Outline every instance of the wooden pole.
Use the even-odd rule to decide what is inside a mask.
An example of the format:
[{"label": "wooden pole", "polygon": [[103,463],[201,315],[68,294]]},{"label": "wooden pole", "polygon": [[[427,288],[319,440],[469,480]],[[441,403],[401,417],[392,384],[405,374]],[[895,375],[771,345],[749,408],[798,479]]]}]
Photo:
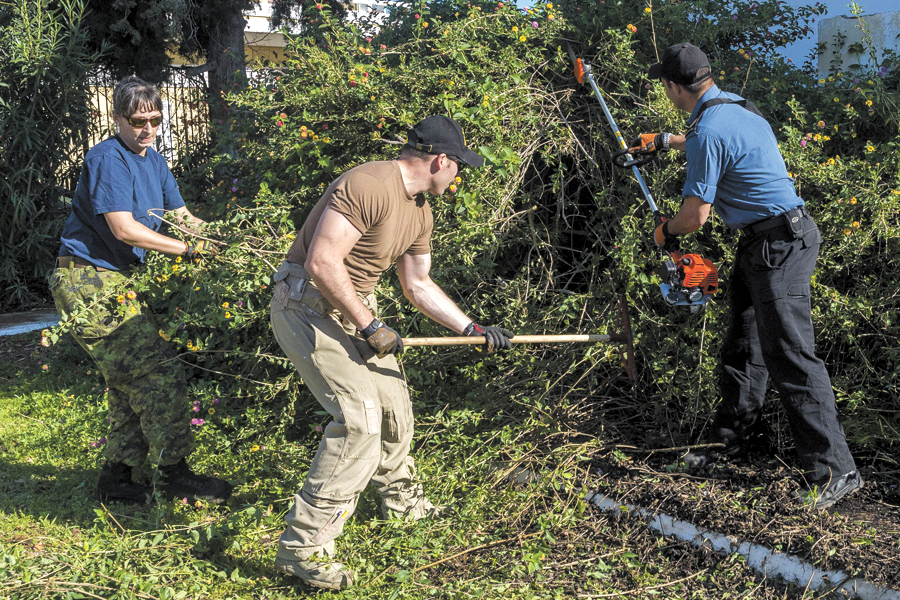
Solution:
[{"label": "wooden pole", "polygon": [[[519,335],[509,339],[512,344],[558,343],[592,343],[618,341],[615,336],[603,334],[562,334],[558,335]],[[485,336],[470,336],[466,337],[403,338],[403,347],[432,346],[471,345],[482,345],[486,343]]]}]

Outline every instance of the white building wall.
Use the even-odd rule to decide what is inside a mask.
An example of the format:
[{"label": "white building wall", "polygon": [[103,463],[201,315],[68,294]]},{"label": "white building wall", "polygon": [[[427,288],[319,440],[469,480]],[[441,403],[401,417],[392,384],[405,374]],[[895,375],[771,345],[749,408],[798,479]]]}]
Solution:
[{"label": "white building wall", "polygon": [[[848,72],[864,69],[872,70],[882,63],[885,48],[900,53],[900,11],[891,11],[857,17],[841,16],[822,20],[818,27],[818,42],[824,45],[824,51],[819,55],[818,66],[820,76],[827,76],[835,56],[840,60],[838,70]],[[877,49],[877,65],[872,65],[868,52],[864,46],[864,27],[868,29],[873,46]],[[838,48],[837,39],[839,35],[846,36],[842,46]],[[863,45],[862,53],[856,52]]]}]

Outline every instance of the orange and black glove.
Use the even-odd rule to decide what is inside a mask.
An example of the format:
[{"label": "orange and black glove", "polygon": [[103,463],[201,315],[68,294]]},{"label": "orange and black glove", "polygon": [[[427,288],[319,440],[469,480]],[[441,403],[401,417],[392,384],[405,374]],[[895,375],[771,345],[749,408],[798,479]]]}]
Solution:
[{"label": "orange and black glove", "polygon": [[641,134],[630,141],[628,151],[631,155],[652,154],[661,151],[667,151],[670,149],[669,142],[672,134],[668,133],[648,133]]},{"label": "orange and black glove", "polygon": [[198,263],[205,257],[216,255],[218,252],[214,244],[208,241],[200,240],[196,244],[192,245],[185,243],[186,249],[183,255],[186,259],[194,263]]},{"label": "orange and black glove", "polygon": [[397,354],[403,351],[403,343],[399,333],[384,324],[376,318],[365,328],[361,330],[361,333],[368,343],[376,352],[380,356]]},{"label": "orange and black glove", "polygon": [[670,217],[658,213],[655,217],[656,226],[652,240],[655,245],[665,251],[670,253],[679,250],[679,243],[675,234],[670,233],[668,227]]},{"label": "orange and black glove", "polygon": [[490,354],[499,350],[507,350],[511,349],[511,345],[510,338],[514,337],[513,333],[503,328],[494,326],[483,327],[472,321],[462,332],[464,336],[484,336],[487,343],[481,348],[485,353]]}]

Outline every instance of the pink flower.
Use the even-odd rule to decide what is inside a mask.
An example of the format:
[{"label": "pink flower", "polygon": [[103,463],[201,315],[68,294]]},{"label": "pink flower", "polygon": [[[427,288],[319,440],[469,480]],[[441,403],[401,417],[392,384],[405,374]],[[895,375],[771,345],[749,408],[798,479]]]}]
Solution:
[{"label": "pink flower", "polygon": [[800,141],[800,143],[801,147],[805,147],[807,145],[807,141],[804,139]]},{"label": "pink flower", "polygon": [[536,21],[532,21],[531,23],[532,27],[536,29],[539,28],[539,23]]}]

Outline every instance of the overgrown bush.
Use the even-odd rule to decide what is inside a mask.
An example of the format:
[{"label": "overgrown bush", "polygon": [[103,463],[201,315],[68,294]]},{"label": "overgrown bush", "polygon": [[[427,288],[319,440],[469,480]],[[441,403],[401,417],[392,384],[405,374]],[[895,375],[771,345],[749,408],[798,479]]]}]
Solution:
[{"label": "overgrown bush", "polygon": [[33,303],[46,296],[46,274],[54,267],[60,232],[68,213],[67,199],[71,197],[86,147],[87,119],[90,101],[88,76],[99,57],[90,51],[84,25],[85,11],[82,0],[51,2],[44,0],[24,0],[0,5],[0,129],[0,298],[0,312]]},{"label": "overgrown bush", "polygon": [[[860,457],[879,463],[896,454],[898,435],[896,286],[899,194],[895,80],[875,74],[835,73],[821,82],[777,58],[771,51],[799,35],[822,10],[814,6],[794,12],[774,0],[753,3],[696,1],[656,4],[585,1],[520,9],[507,4],[442,1],[397,8],[378,35],[334,22],[326,6],[311,5],[319,32],[293,40],[286,63],[262,66],[263,78],[253,89],[228,98],[230,120],[219,124],[222,148],[239,148],[182,178],[182,193],[214,219],[212,236],[229,242],[215,259],[191,266],[157,254],[132,283],[161,313],[160,335],[183,348],[182,359],[195,366],[194,391],[201,403],[222,400],[202,426],[208,437],[233,450],[249,447],[262,432],[315,436],[314,427],[323,419],[273,342],[266,319],[270,277],[308,211],[332,179],[360,162],[395,157],[410,125],[429,114],[449,114],[461,123],[468,139],[488,159],[485,170],[464,170],[451,194],[434,200],[433,278],[474,318],[525,333],[614,331],[612,304],[617,294],[627,294],[638,347],[639,378],[632,386],[625,381],[615,346],[521,347],[506,355],[483,357],[469,349],[411,350],[402,359],[420,415],[471,419],[472,432],[495,429],[506,453],[516,457],[571,437],[599,446],[620,438],[670,446],[699,436],[717,400],[715,365],[726,322],[726,289],[710,307],[695,314],[666,306],[651,270],[661,259],[647,242],[653,220],[630,173],[610,166],[615,142],[594,97],[576,85],[563,42],[568,39],[594,65],[599,84],[623,132],[683,130],[686,116],[669,104],[657,82],[646,81],[646,69],[667,44],[689,39],[709,51],[719,85],[756,101],[772,123],[788,165],[825,238],[814,286],[814,315],[820,351],[832,373],[849,438]],[[408,336],[446,334],[402,302],[396,278],[388,274],[378,290],[387,321]],[[680,202],[684,157],[672,152],[643,170],[660,207],[672,213]],[[683,243],[715,259],[727,281],[737,237],[716,218]]]}]

